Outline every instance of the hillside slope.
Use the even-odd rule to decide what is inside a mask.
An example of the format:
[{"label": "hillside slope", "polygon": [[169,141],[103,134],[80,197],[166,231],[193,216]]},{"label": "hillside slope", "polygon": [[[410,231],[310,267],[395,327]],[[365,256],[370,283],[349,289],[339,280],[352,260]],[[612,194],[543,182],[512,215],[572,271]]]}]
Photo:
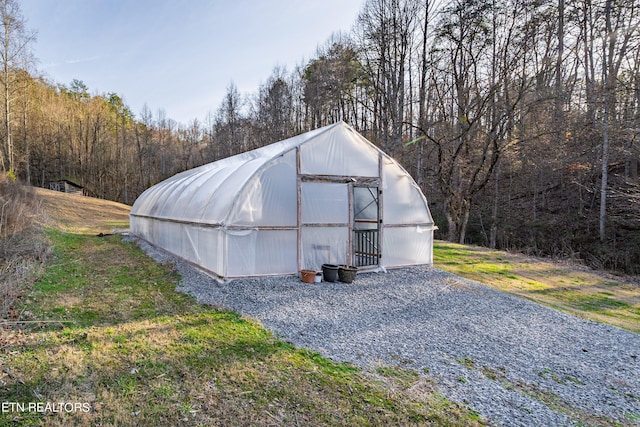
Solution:
[{"label": "hillside slope", "polygon": [[35,192],[42,202],[43,208],[52,221],[50,225],[68,232],[83,234],[110,233],[115,229],[129,228],[129,218],[130,206],[112,201],[70,194],[39,188],[34,188]]}]

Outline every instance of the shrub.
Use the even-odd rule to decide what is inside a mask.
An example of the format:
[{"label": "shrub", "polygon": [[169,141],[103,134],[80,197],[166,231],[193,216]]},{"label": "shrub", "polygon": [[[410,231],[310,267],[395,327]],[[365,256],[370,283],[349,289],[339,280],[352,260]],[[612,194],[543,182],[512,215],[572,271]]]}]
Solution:
[{"label": "shrub", "polygon": [[0,318],[13,317],[18,313],[12,313],[12,307],[18,299],[26,293],[39,273],[43,264],[50,252],[49,245],[40,224],[43,214],[37,198],[33,192],[27,187],[23,186],[14,179],[10,172],[0,174]]}]

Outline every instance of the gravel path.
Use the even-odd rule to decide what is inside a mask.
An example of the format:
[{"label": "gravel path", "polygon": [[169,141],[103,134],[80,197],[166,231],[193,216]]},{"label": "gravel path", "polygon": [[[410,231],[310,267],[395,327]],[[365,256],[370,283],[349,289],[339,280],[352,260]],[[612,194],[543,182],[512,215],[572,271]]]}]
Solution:
[{"label": "gravel path", "polygon": [[279,337],[297,346],[315,350],[337,361],[348,361],[366,369],[374,369],[381,365],[396,365],[424,372],[439,384],[440,392],[452,400],[464,403],[495,424],[513,426],[607,425],[614,420],[627,425],[640,425],[640,335],[599,323],[583,320],[430,267],[413,267],[382,273],[360,274],[353,284],[331,283],[305,284],[293,277],[278,277],[236,280],[222,284],[184,263],[141,243],[144,250],[157,260],[174,262],[183,278],[178,290],[193,295],[199,302],[227,308],[258,319]]}]

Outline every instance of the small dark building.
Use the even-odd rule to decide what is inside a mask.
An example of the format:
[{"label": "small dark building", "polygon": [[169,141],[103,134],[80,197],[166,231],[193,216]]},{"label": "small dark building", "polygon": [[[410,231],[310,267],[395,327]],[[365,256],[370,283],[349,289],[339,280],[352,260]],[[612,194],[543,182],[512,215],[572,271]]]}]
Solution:
[{"label": "small dark building", "polygon": [[67,179],[60,179],[62,180],[49,181],[49,189],[56,191],[73,194],[84,195],[84,187],[74,182]]}]

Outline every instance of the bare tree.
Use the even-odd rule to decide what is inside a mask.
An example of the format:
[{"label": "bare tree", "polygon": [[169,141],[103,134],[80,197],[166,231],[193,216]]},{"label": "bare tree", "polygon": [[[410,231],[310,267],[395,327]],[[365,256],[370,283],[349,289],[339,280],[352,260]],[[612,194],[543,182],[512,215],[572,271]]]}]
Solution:
[{"label": "bare tree", "polygon": [[[504,152],[519,142],[511,134],[516,116],[526,116],[526,95],[530,89],[531,81],[522,65],[527,46],[526,33],[521,31],[524,25],[521,10],[500,7],[495,4],[462,0],[451,4],[441,15],[440,29],[434,42],[434,73],[430,79],[434,89],[432,121],[428,123],[430,130],[423,130],[433,155],[429,163],[443,199],[443,209],[447,222],[448,240],[464,242],[474,198],[483,190],[493,175],[497,164]],[[487,22],[494,22],[494,29],[490,31]]]},{"label": "bare tree", "polygon": [[215,129],[216,139],[222,154],[220,157],[230,156],[247,150],[246,140],[241,128],[243,119],[241,110],[243,107],[243,102],[239,92],[235,84],[232,81],[227,87],[227,91],[220,106],[219,107],[215,119]]},{"label": "bare tree", "polygon": [[24,64],[29,54],[28,46],[36,38],[36,33],[28,31],[25,26],[25,21],[21,14],[19,3],[15,0],[0,0],[0,18],[2,22],[0,29],[0,58],[2,69],[0,83],[3,89],[4,101],[4,114],[3,121],[4,141],[3,148],[0,152],[0,160],[3,170],[14,170],[14,148],[12,124],[12,107],[16,95],[15,82],[19,66]]},{"label": "bare tree", "polygon": [[283,69],[276,68],[266,84],[262,85],[259,91],[253,110],[253,117],[257,131],[257,141],[260,145],[285,139],[292,136],[294,119],[293,116],[293,100],[291,91],[285,73]]},{"label": "bare tree", "polygon": [[632,38],[638,36],[637,32],[640,25],[637,18],[639,8],[634,0],[629,3],[623,2],[614,2],[614,0],[605,0],[604,11],[604,40],[602,46],[603,51],[602,70],[602,77],[604,88],[604,93],[602,119],[602,140],[600,202],[599,219],[599,235],[600,241],[604,241],[606,237],[605,229],[607,216],[607,205],[608,175],[610,148],[611,118],[615,117],[616,101],[615,93],[621,66],[629,48]]},{"label": "bare tree", "polygon": [[373,88],[373,125],[374,131],[379,131],[380,135],[375,135],[384,149],[392,154],[399,148],[402,142],[408,92],[407,87],[410,70],[411,49],[416,35],[417,16],[419,16],[420,5],[417,0],[368,0],[364,5],[357,22],[357,36],[362,48],[361,58],[366,73]]},{"label": "bare tree", "polygon": [[320,127],[340,120],[349,121],[353,114],[353,104],[352,95],[354,86],[357,80],[357,76],[361,68],[356,52],[350,41],[344,37],[336,36],[329,40],[329,45],[317,52],[318,57],[310,62],[304,69],[304,100],[310,111],[310,124],[314,127]]}]

